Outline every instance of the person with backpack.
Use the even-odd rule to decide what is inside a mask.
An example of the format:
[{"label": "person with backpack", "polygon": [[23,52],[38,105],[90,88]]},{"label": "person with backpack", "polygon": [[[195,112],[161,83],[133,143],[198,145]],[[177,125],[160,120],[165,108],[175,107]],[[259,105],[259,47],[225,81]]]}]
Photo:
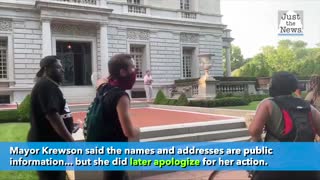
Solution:
[{"label": "person with backpack", "polygon": [[[136,71],[130,54],[118,54],[113,56],[108,63],[109,75],[108,80],[98,86],[96,97],[88,110],[84,125],[84,137],[87,142],[128,142],[128,139],[135,138],[139,135],[139,129],[134,127],[129,114],[130,100],[129,96],[125,91],[132,89],[136,79]],[[125,171],[104,171],[104,180],[122,180],[129,179]]]},{"label": "person with backpack", "polygon": [[[261,141],[261,135],[264,129],[266,130],[265,142],[313,142],[316,134],[320,135],[320,113],[307,102],[300,98],[295,97],[292,95],[298,86],[298,81],[294,75],[287,72],[279,72],[272,75],[271,85],[269,89],[269,93],[271,97],[264,100],[258,105],[254,119],[249,128],[249,132],[252,138],[252,141]],[[304,179],[313,180],[320,179],[317,172],[309,171],[256,171],[253,175],[252,180],[263,180]]]}]

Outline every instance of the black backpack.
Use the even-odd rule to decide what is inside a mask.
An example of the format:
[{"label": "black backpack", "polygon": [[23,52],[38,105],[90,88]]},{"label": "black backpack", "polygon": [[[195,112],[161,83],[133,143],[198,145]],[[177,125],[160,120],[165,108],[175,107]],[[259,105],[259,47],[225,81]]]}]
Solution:
[{"label": "black backpack", "polygon": [[281,96],[270,99],[277,104],[280,109],[282,113],[282,117],[283,125],[282,133],[277,133],[277,135],[270,129],[266,126],[267,133],[266,137],[271,136],[277,139],[281,142],[313,142],[315,137],[315,132],[313,128],[311,107],[309,103],[308,103],[302,99],[289,96]]}]

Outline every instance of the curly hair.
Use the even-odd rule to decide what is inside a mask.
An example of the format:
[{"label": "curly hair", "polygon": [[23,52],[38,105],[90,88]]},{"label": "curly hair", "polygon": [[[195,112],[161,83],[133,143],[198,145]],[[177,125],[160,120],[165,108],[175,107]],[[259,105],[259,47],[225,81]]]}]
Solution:
[{"label": "curly hair", "polygon": [[315,92],[313,94],[313,100],[315,100],[320,94],[320,75],[312,75],[309,84],[310,82],[310,91],[311,91]]}]

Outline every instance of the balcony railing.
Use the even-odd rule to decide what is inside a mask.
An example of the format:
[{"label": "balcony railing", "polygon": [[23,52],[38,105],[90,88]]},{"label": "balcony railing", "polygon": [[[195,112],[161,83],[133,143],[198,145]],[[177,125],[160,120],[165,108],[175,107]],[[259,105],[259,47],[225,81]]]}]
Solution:
[{"label": "balcony railing", "polygon": [[197,14],[192,12],[181,12],[181,16],[182,18],[191,19],[197,19]]},{"label": "balcony railing", "polygon": [[244,93],[248,91],[248,85],[246,84],[225,84],[223,85],[217,85],[217,92],[222,93],[233,93],[231,94],[238,93]]},{"label": "balcony railing", "polygon": [[98,4],[100,0],[55,0],[54,1],[67,2],[74,3],[83,4],[96,5],[100,5]]},{"label": "balcony railing", "polygon": [[146,14],[146,7],[142,6],[143,5],[133,4],[128,4],[128,12],[130,13],[145,14]]}]

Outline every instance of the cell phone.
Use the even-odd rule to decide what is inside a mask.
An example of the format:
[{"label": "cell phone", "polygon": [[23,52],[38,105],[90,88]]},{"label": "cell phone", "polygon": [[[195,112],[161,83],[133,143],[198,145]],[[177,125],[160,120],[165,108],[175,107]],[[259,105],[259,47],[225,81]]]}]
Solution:
[{"label": "cell phone", "polygon": [[74,123],[72,133],[76,133],[80,128],[80,124],[78,123]]}]

